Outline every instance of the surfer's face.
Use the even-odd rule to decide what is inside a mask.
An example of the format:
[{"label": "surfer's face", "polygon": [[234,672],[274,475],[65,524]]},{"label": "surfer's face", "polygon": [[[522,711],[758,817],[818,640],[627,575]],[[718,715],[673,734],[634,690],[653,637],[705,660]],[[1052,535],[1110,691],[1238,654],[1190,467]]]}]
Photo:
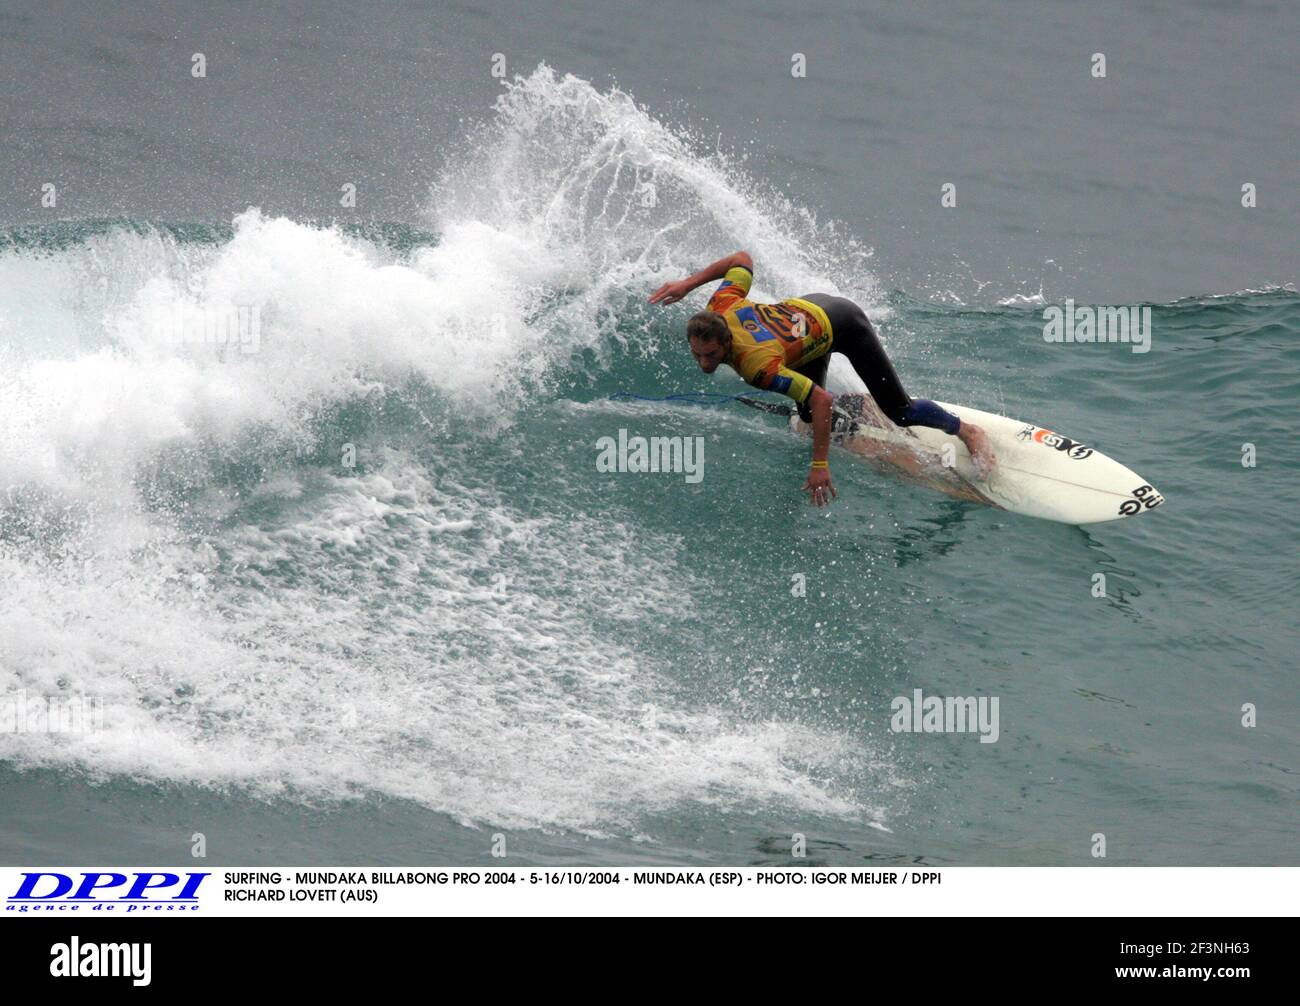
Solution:
[{"label": "surfer's face", "polygon": [[706,373],[712,374],[722,362],[726,360],[729,349],[729,340],[708,340],[692,337],[689,341],[691,351],[701,369]]}]

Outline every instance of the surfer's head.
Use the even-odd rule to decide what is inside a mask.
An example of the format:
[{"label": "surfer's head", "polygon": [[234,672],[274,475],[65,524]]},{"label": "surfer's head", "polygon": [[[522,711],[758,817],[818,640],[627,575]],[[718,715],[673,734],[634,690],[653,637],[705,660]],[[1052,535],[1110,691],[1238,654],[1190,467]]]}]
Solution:
[{"label": "surfer's head", "polygon": [[700,367],[706,373],[712,373],[729,357],[731,346],[730,332],[722,315],[711,311],[703,311],[691,317],[687,324],[687,335],[692,353]]}]

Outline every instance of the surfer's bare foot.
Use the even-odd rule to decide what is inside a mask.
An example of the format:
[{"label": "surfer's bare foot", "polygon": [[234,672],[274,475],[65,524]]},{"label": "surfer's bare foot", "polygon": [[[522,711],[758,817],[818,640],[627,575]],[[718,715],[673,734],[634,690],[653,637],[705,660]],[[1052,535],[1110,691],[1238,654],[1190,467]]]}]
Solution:
[{"label": "surfer's bare foot", "polygon": [[969,452],[977,476],[981,479],[987,479],[995,467],[996,459],[985,433],[980,427],[966,422],[962,422],[957,434]]}]

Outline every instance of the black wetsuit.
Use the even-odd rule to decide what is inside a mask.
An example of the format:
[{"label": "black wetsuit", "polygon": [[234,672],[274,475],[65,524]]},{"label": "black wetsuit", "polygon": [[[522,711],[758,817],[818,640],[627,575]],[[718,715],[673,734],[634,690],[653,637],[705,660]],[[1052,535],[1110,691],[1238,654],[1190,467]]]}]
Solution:
[{"label": "black wetsuit", "polygon": [[[931,401],[909,397],[880,342],[875,329],[862,308],[849,299],[815,292],[799,298],[820,306],[826,313],[831,325],[833,337],[830,350],[806,364],[792,368],[824,389],[831,352],[840,353],[847,358],[881,410],[891,421],[900,426],[921,425],[940,429],[954,435],[960,427],[960,419]],[[799,413],[804,422],[811,422],[810,399],[798,405]]]}]

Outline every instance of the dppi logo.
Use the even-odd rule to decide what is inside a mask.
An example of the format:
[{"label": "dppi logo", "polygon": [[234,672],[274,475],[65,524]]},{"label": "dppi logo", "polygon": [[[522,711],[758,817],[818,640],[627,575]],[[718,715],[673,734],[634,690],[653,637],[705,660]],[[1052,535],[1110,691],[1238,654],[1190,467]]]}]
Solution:
[{"label": "dppi logo", "polygon": [[1075,460],[1082,460],[1092,456],[1093,450],[1080,443],[1071,440],[1049,430],[1028,426],[1017,434],[1017,440],[1030,440],[1066,453],[1071,458]]},{"label": "dppi logo", "polygon": [[128,912],[150,910],[189,910],[198,908],[197,892],[202,882],[210,873],[189,873],[181,874],[166,872],[137,872],[129,874],[114,872],[86,872],[70,875],[58,872],[42,871],[22,874],[23,880],[15,894],[8,899],[8,910],[29,911],[79,909],[83,904],[112,908],[118,903],[126,904]]}]

